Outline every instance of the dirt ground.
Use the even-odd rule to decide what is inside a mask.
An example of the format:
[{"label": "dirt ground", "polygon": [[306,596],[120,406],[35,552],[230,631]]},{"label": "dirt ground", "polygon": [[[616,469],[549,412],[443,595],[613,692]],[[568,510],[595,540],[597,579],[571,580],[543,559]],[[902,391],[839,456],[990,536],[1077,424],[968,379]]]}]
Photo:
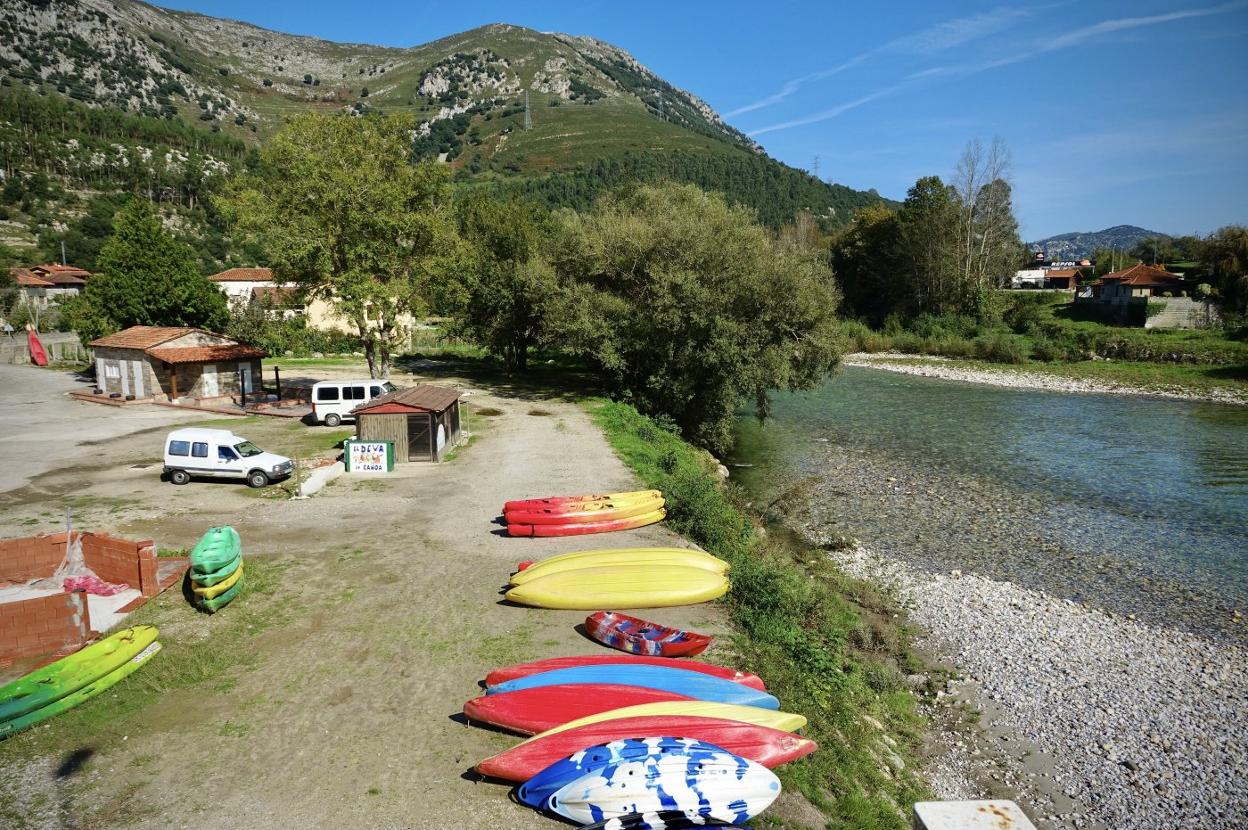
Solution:
[{"label": "dirt ground", "polygon": [[[506,663],[600,650],[575,630],[585,613],[528,609],[501,604],[500,589],[517,561],[584,548],[688,544],[659,526],[583,539],[511,539],[493,522],[504,499],[548,494],[637,489],[638,485],[578,404],[503,390],[476,388],[470,398],[469,426],[478,436],[448,463],[403,465],[394,477],[342,477],[310,500],[278,499],[234,484],[198,483],[179,488],[159,481],[161,428],[123,435],[54,455],[29,484],[0,493],[0,537],[61,530],[67,505],[78,527],[154,539],[165,548],[189,548],[209,525],[232,524],[242,535],[246,560],[280,565],[280,589],[271,595],[247,595],[212,618],[196,613],[174,588],[149,607],[166,649],[156,660],[178,659],[228,626],[248,603],[269,603],[277,623],[244,640],[251,660],[218,680],[181,687],[91,734],[58,734],[70,727],[53,719],[43,735],[0,743],[0,815],[31,827],[100,826],[231,828],[343,827],[408,828],[554,827],[555,822],[510,801],[507,786],[476,780],[469,767],[521,739],[464,724],[457,714],[489,669]],[[275,419],[250,418],[234,429],[265,447],[286,454],[325,452],[342,432]],[[701,606],[643,612],[666,623],[723,635],[726,626],[717,607]],[[5,442],[0,467],[21,463],[17,448]],[[75,404],[84,423],[102,415],[88,404]],[[720,641],[706,656],[728,662],[727,646]],[[54,744],[71,750],[50,756],[36,748]],[[122,696],[144,669],[114,691]]]}]

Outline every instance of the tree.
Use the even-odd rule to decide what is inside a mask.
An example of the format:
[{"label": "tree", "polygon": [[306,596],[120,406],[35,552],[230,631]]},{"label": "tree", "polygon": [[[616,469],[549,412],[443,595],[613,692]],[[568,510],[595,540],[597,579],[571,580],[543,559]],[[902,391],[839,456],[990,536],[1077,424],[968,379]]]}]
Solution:
[{"label": "tree", "polygon": [[1248,315],[1248,228],[1241,226],[1228,226],[1220,229],[1207,240],[1208,261],[1216,289],[1221,298],[1221,303],[1224,314],[1233,319],[1241,319]]},{"label": "tree", "polygon": [[853,222],[832,241],[831,265],[844,295],[847,312],[867,319],[878,326],[899,304],[896,257],[899,229],[896,212],[881,204],[862,208],[855,212]]},{"label": "tree", "polygon": [[955,194],[938,176],[920,178],[907,193],[907,197],[897,214],[898,231],[894,255],[897,266],[899,307],[905,314],[914,315],[925,312],[939,314],[965,311],[965,297],[960,296],[957,250],[950,242],[958,239],[959,210]]},{"label": "tree", "polygon": [[115,217],[113,234],[102,247],[96,261],[97,272],[88,280],[84,293],[64,303],[65,318],[85,343],[115,331],[135,325],[170,326],[188,326],[219,330],[229,318],[226,298],[208,279],[198,272],[193,249],[172,237],[146,200],[132,198]]},{"label": "tree", "polygon": [[237,179],[219,203],[222,213],[267,247],[277,279],[297,282],[309,297],[326,299],[358,329],[373,378],[389,377],[394,348],[405,340],[415,316],[426,312],[429,297],[456,273],[467,252],[456,231],[448,192],[449,171],[436,163],[412,164],[409,155],[415,123],[405,116],[355,118],[310,114],[294,118],[262,148],[258,169]]},{"label": "tree", "polygon": [[526,370],[530,348],[537,344],[543,333],[550,300],[558,290],[558,280],[543,251],[550,232],[550,216],[535,204],[514,199],[497,200],[479,193],[471,195],[461,206],[459,218],[461,234],[473,247],[472,265],[464,270],[464,282],[456,285],[458,301],[454,303],[459,320],[459,329],[502,360],[508,372]]},{"label": "tree", "polygon": [[771,390],[814,388],[838,362],[836,315],[839,297],[824,256],[775,241],[749,211],[690,185],[662,184],[636,186],[602,197],[590,213],[558,213],[558,238],[551,248],[556,271],[568,285],[551,316],[549,337],[571,352],[589,359],[643,410],[672,417],[689,440],[721,454],[732,445],[734,413],[741,404],[753,401],[761,418],[767,416]]},{"label": "tree", "polygon": [[977,138],[968,143],[956,167],[952,185],[958,203],[957,264],[958,283],[955,290],[964,311],[973,311],[983,318],[991,290],[1006,284],[1016,269],[1020,241],[1011,201],[1011,187],[1008,182],[1009,152],[1002,139],[996,137],[987,151]]}]

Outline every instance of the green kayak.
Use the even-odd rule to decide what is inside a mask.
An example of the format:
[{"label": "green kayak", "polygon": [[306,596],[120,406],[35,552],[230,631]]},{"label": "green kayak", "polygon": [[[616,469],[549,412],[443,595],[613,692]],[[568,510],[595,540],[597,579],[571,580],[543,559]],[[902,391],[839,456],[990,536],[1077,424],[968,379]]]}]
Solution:
[{"label": "green kayak", "polygon": [[233,560],[241,556],[241,541],[237,532],[230,526],[211,527],[204,535],[191,552],[190,559],[192,573],[207,574],[218,571]]},{"label": "green kayak", "polygon": [[148,625],[140,625],[120,631],[75,653],[39,669],[0,688],[0,722],[6,722],[48,705],[82,688],[113,671],[139,653],[157,638],[158,628]]},{"label": "green kayak", "polygon": [[229,603],[241,593],[245,582],[245,577],[241,577],[230,589],[219,595],[210,599],[197,600],[197,605],[201,608],[211,612],[215,612]]},{"label": "green kayak", "polygon": [[142,650],[108,673],[71,693],[22,716],[0,723],[0,741],[53,716],[60,714],[105,691],[138,669],[161,650],[160,642],[152,641]]},{"label": "green kayak", "polygon": [[242,559],[241,554],[217,570],[207,573],[200,574],[192,571],[191,578],[196,585],[203,587],[210,587],[225,580],[235,572],[241,563]]}]

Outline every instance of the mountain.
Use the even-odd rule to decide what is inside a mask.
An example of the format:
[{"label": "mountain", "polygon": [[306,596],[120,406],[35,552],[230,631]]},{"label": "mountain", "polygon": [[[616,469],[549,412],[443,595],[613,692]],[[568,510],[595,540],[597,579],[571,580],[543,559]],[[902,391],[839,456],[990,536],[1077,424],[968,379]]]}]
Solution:
[{"label": "mountain", "polygon": [[1070,260],[1089,257],[1099,248],[1127,251],[1142,241],[1150,239],[1171,239],[1169,235],[1130,225],[1121,225],[1094,232],[1072,232],[1049,237],[1028,244],[1032,251],[1044,251],[1050,260]]}]

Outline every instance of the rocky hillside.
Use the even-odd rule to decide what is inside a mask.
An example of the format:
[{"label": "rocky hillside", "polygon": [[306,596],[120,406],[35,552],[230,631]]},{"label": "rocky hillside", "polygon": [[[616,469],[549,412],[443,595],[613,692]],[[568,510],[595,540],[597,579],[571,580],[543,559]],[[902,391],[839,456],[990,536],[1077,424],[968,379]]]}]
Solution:
[{"label": "rocky hillside", "polygon": [[1100,248],[1127,251],[1144,240],[1157,238],[1168,239],[1168,235],[1136,226],[1120,225],[1094,232],[1074,232],[1057,235],[1029,243],[1030,250],[1046,252],[1050,260],[1072,260],[1091,256],[1096,249]]}]

